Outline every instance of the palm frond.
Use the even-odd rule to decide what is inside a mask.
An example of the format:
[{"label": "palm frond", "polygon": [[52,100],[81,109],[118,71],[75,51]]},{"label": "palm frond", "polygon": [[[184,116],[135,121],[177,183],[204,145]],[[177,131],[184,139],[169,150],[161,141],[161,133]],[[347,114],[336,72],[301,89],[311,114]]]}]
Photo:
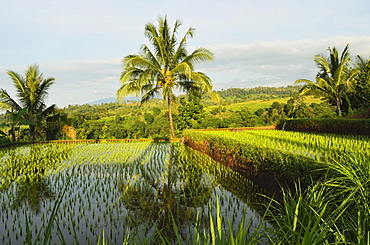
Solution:
[{"label": "palm frond", "polygon": [[151,86],[147,85],[142,88],[142,92],[143,91],[147,92],[142,96],[141,103],[142,104],[147,102],[151,99],[157,96],[161,93],[159,88],[156,86]]},{"label": "palm frond", "polygon": [[27,91],[26,84],[25,80],[20,74],[10,70],[6,72],[10,77],[13,82],[14,85],[16,90],[16,96],[19,98],[21,98],[27,95]]},{"label": "palm frond", "polygon": [[197,62],[211,61],[214,59],[214,55],[212,52],[205,48],[198,48],[191,54],[184,59],[183,62],[188,62],[194,64],[199,63]]},{"label": "palm frond", "polygon": [[7,92],[5,89],[0,89],[0,108],[3,109],[9,109],[17,112],[21,110],[22,108]]},{"label": "palm frond", "polygon": [[151,69],[156,68],[155,64],[154,64],[144,57],[143,57],[139,55],[127,55],[123,60],[123,65],[125,68],[130,67],[132,67],[144,69]]},{"label": "palm frond", "polygon": [[143,53],[143,57],[145,57],[145,59],[146,59],[156,67],[159,68],[161,68],[161,66],[156,57],[152,52],[148,46],[144,44],[143,44],[140,49],[141,49],[142,53]]},{"label": "palm frond", "polygon": [[56,111],[56,106],[57,105],[53,104],[52,105],[48,107],[44,110],[42,112],[42,116],[44,117],[48,116],[52,114]]},{"label": "palm frond", "polygon": [[204,92],[208,92],[212,90],[212,88],[213,88],[211,79],[205,73],[201,72],[193,72],[191,77],[192,77],[193,84],[192,87]]},{"label": "palm frond", "polygon": [[181,40],[177,48],[173,59],[175,62],[179,62],[183,60],[188,54],[186,47],[187,46],[187,42],[188,38],[192,38],[194,34],[195,28],[191,27],[187,30],[187,31],[184,36]]},{"label": "palm frond", "polygon": [[117,94],[118,100],[123,100],[126,96],[135,94],[137,96],[141,95],[143,92],[143,88],[145,88],[148,86],[153,86],[155,79],[156,81],[155,77],[158,73],[158,71],[149,69],[145,70],[139,70],[133,69],[125,73],[121,77],[122,86],[118,89]]},{"label": "palm frond", "polygon": [[139,92],[139,90],[140,86],[138,86],[133,82],[129,83],[126,83],[121,86],[118,90],[117,93],[117,97],[119,101],[123,100],[126,97],[130,95],[136,94],[136,96]]},{"label": "palm frond", "polygon": [[181,63],[177,65],[177,66],[172,69],[173,74],[178,75],[183,75],[187,77],[187,78],[191,80],[192,72],[193,74],[194,69],[193,65],[190,63],[185,62],[181,62]]},{"label": "palm frond", "polygon": [[325,57],[324,57],[320,54],[319,54],[314,57],[314,60],[316,64],[319,69],[319,74],[329,74],[331,70],[330,65],[330,64]]}]

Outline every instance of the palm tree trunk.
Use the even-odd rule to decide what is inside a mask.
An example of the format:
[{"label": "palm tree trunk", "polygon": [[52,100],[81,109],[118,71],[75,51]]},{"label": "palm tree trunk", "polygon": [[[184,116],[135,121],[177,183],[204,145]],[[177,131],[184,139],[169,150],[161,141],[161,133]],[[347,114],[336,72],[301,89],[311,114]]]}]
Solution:
[{"label": "palm tree trunk", "polygon": [[15,142],[16,140],[16,134],[15,129],[12,125],[11,127],[11,131],[10,129],[11,133],[12,142]]},{"label": "palm tree trunk", "polygon": [[35,139],[35,126],[33,125],[29,125],[30,133],[30,140],[32,143]]},{"label": "palm tree trunk", "polygon": [[339,116],[341,117],[342,115],[341,107],[341,103],[340,99],[336,99],[336,103],[338,115]]},{"label": "palm tree trunk", "polygon": [[174,138],[176,137],[175,134],[174,126],[173,121],[172,115],[171,100],[169,95],[167,98],[168,106],[168,110],[170,123],[171,137]]}]

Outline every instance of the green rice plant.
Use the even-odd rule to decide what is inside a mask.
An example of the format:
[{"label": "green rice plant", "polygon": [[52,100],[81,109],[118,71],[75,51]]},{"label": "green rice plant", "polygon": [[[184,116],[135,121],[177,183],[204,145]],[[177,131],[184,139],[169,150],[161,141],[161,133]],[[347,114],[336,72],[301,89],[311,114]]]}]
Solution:
[{"label": "green rice plant", "polygon": [[318,134],[294,132],[275,130],[247,130],[238,132],[226,131],[190,131],[184,131],[185,143],[196,149],[211,156],[215,159],[231,167],[233,163],[238,162],[257,171],[262,170],[266,170],[277,176],[283,175],[285,179],[294,176],[300,178],[306,178],[308,183],[313,176],[313,179],[323,177],[326,168],[326,163],[334,160],[339,161],[345,160],[340,157],[343,153],[345,153],[366,158],[370,158],[370,141],[368,136]]},{"label": "green rice plant", "polygon": [[335,195],[338,200],[343,200],[349,196],[353,197],[350,200],[350,207],[341,221],[346,239],[357,244],[369,244],[370,236],[370,158],[369,158],[348,153],[341,155],[340,160],[334,160],[328,163],[331,175],[324,184],[329,187],[331,191],[331,195]]},{"label": "green rice plant", "polygon": [[295,194],[288,191],[283,191],[283,199],[281,203],[275,202],[267,208],[267,215],[271,221],[274,228],[272,234],[268,235],[269,239],[272,244],[304,244],[309,245],[318,244],[346,244],[343,227],[339,224],[344,214],[348,209],[352,195],[340,201],[336,201],[336,196],[331,195],[326,186],[319,183],[308,188],[304,193],[297,184]]},{"label": "green rice plant", "polygon": [[237,226],[237,228],[235,231],[235,224],[232,223],[229,218],[225,221],[222,217],[221,212],[222,214],[221,207],[219,200],[219,198],[217,195],[216,200],[215,214],[213,214],[211,209],[209,209],[209,229],[202,228],[198,226],[198,217],[193,230],[193,235],[192,239],[191,244],[195,245],[202,244],[222,245],[225,244],[229,245],[247,244],[251,245],[256,244],[263,244],[268,241],[266,241],[264,233],[269,228],[266,228],[266,223],[261,223],[256,227],[252,228],[252,220],[247,221],[247,216],[244,211],[240,221]]},{"label": "green rice plant", "polygon": [[[180,144],[156,143],[143,142],[126,144],[119,143],[60,145],[37,145],[40,153],[45,159],[39,163],[49,167],[44,171],[49,190],[62,190],[71,175],[71,182],[57,211],[55,211],[52,203],[44,199],[40,202],[41,212],[27,217],[28,221],[28,233],[21,222],[27,212],[31,211],[29,207],[25,206],[23,214],[6,206],[7,201],[13,201],[17,196],[17,189],[22,182],[23,174],[37,170],[37,161],[33,162],[34,169],[27,169],[26,164],[38,158],[28,145],[2,152],[0,166],[5,166],[12,159],[17,159],[20,167],[15,177],[21,180],[12,182],[13,188],[6,189],[0,198],[2,210],[1,220],[12,223],[12,227],[4,228],[3,244],[13,241],[21,242],[27,233],[27,245],[46,241],[63,244],[83,242],[96,243],[100,236],[100,242],[104,241],[113,244],[124,242],[128,244],[156,244],[156,240],[168,244],[180,242],[179,238],[189,236],[184,241],[194,244],[212,241],[219,244],[218,231],[222,231],[222,241],[230,241],[236,244],[244,239],[248,241],[245,235],[252,234],[256,224],[260,222],[258,212],[248,210],[243,227],[236,227],[244,214],[239,210],[244,208],[253,195],[255,186],[230,169],[218,164],[208,157]],[[214,232],[212,237],[208,224],[210,222],[209,213],[213,215]],[[50,226],[50,214],[55,214],[57,222]],[[251,229],[244,229],[252,216],[254,220],[250,224]],[[179,231],[171,238],[167,235],[174,230]],[[101,226],[107,229],[103,238],[101,232]],[[198,229],[198,238],[192,235],[194,229]],[[214,211],[219,204],[221,211]],[[65,151],[69,152],[64,156],[60,153]],[[129,233],[122,232],[128,227]],[[219,195],[219,202],[214,198]],[[48,229],[50,235],[45,235]],[[132,221],[133,226],[127,225]],[[9,174],[14,172],[9,169]],[[214,212],[219,212],[219,216]]]},{"label": "green rice plant", "polygon": [[[227,133],[222,134],[211,132],[205,132],[187,131],[184,133],[185,143],[191,147],[211,156],[215,160],[220,162],[227,166],[238,169],[238,165],[243,166],[249,170],[249,174],[255,174],[261,171],[267,171],[282,180],[294,180],[299,178],[304,182],[309,182],[313,179],[317,179],[322,175],[323,163],[307,156],[291,152],[283,151],[280,144],[267,147],[263,138],[253,139],[253,137],[243,140],[231,138]],[[264,140],[268,142],[268,137]]]},{"label": "green rice plant", "polygon": [[343,196],[348,196],[349,194],[353,194],[356,205],[363,207],[365,210],[369,210],[370,206],[370,158],[353,154],[348,153],[340,155],[340,160],[333,159],[333,161],[326,163],[330,171],[331,177],[326,183],[327,186],[333,187],[337,194]]},{"label": "green rice plant", "polygon": [[267,148],[278,149],[281,151],[292,152],[297,154],[304,155],[320,160],[328,159],[328,157],[335,158],[340,153],[348,151],[349,149],[357,154],[369,156],[370,144],[369,137],[365,136],[351,135],[316,134],[310,133],[293,132],[277,130],[247,130],[242,132],[222,131],[207,131],[201,133],[220,136],[244,142],[247,142],[252,145],[259,145]]}]

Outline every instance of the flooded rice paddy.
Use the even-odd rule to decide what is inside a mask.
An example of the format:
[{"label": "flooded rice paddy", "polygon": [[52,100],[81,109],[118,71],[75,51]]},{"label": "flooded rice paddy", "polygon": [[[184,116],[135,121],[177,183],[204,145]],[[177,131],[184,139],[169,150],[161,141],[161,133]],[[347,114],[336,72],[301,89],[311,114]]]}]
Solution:
[{"label": "flooded rice paddy", "polygon": [[[158,240],[187,243],[193,239],[195,229],[211,234],[218,221],[222,219],[222,230],[226,233],[232,229],[237,230],[242,226],[251,232],[263,222],[259,212],[259,206],[255,204],[260,202],[258,193],[262,191],[250,181],[206,156],[184,145],[177,143],[161,143],[140,142],[136,143],[113,143],[68,145],[60,144],[41,144],[2,149],[0,153],[0,207],[0,244],[23,244],[27,236],[34,242],[39,234],[42,241],[49,219],[59,195],[65,191],[60,203],[52,229],[51,243],[82,244],[96,244],[104,231],[104,238],[114,244],[122,244],[129,236],[132,241],[154,243]],[[174,227],[179,230],[174,233]]]}]

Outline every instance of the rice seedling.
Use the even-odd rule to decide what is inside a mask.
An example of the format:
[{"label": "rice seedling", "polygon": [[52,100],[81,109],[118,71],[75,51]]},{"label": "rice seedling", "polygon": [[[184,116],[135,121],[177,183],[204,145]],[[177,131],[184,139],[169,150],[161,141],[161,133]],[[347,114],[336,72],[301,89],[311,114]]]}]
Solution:
[{"label": "rice seedling", "polygon": [[[4,243],[18,243],[26,240],[25,216],[27,216],[29,226],[34,228],[29,230],[28,236],[33,238],[45,231],[45,226],[53,210],[53,197],[45,198],[40,192],[36,195],[40,201],[39,212],[32,212],[28,202],[18,205],[23,210],[10,208],[5,204],[21,197],[20,192],[15,191],[24,183],[24,178],[41,171],[40,178],[46,184],[41,189],[57,193],[64,188],[66,181],[70,178],[70,183],[65,191],[65,198],[61,200],[59,208],[55,215],[59,225],[51,229],[51,235],[49,239],[50,243],[60,242],[68,244],[78,241],[96,243],[104,227],[109,228],[103,240],[116,244],[137,242],[144,243],[154,243],[163,239],[174,242],[178,240],[179,235],[189,236],[196,214],[203,217],[199,221],[198,228],[207,226],[209,219],[206,214],[199,215],[203,210],[210,210],[215,204],[215,193],[224,188],[231,188],[232,181],[241,181],[241,177],[230,171],[223,173],[216,163],[202,157],[196,152],[178,143],[160,143],[140,142],[138,143],[117,143],[58,145],[54,144],[26,146],[1,151],[0,156],[1,161],[0,168],[5,170],[9,178],[1,176],[5,183],[0,201],[4,211],[0,215],[0,220],[4,220],[4,225],[0,223],[0,233],[4,234]],[[220,196],[227,207],[227,216],[237,213],[233,219],[238,221],[246,204],[242,201],[228,198],[238,192],[243,193],[245,189],[235,188],[232,192],[222,191]],[[178,228],[178,235],[172,236],[173,224]],[[251,212],[247,218],[257,217],[258,213]],[[18,159],[19,166],[12,165],[13,159]],[[36,151],[41,153],[43,160],[37,156]],[[222,176],[228,179],[222,182]],[[210,208],[203,208],[210,203]],[[6,223],[14,225],[9,227]],[[229,205],[229,199],[233,204]]]},{"label": "rice seedling", "polygon": [[[2,192],[0,199],[0,226],[1,240],[4,244],[35,241],[26,237],[42,237],[53,212],[59,222],[50,229],[49,243],[66,243],[135,244],[179,243],[196,244],[317,244],[346,243],[365,244],[370,240],[369,217],[369,140],[364,137],[321,135],[275,131],[256,131],[250,132],[185,132],[188,142],[194,146],[207,146],[199,150],[214,153],[214,157],[231,164],[241,159],[253,164],[255,170],[271,170],[283,176],[292,175],[303,176],[313,170],[326,168],[320,175],[322,181],[303,192],[299,187],[293,194],[285,190],[281,201],[272,200],[266,191],[231,169],[216,162],[209,157],[178,143],[154,143],[148,142],[84,144],[55,144],[23,146],[0,150],[0,181]],[[47,193],[59,193],[65,188],[65,198],[60,201],[58,211],[54,211],[55,196]],[[35,191],[35,198],[26,194],[33,187]],[[69,178],[71,183],[65,187]],[[26,223],[32,228],[27,230]],[[34,210],[30,204],[36,204]]]},{"label": "rice seedling", "polygon": [[267,220],[271,221],[273,228],[266,236],[271,244],[369,244],[370,238],[369,192],[370,156],[369,138],[365,136],[352,136],[316,134],[289,132],[269,130],[255,130],[242,132],[228,132],[224,131],[212,132],[185,132],[185,142],[195,148],[212,156],[227,165],[230,158],[234,161],[240,161],[246,164],[253,164],[257,171],[270,171],[278,176],[282,170],[295,177],[302,177],[302,173],[310,176],[315,169],[322,170],[319,176],[321,180],[313,184],[305,191],[300,187],[293,191],[283,190],[283,197],[281,201],[273,201],[266,207]]}]

